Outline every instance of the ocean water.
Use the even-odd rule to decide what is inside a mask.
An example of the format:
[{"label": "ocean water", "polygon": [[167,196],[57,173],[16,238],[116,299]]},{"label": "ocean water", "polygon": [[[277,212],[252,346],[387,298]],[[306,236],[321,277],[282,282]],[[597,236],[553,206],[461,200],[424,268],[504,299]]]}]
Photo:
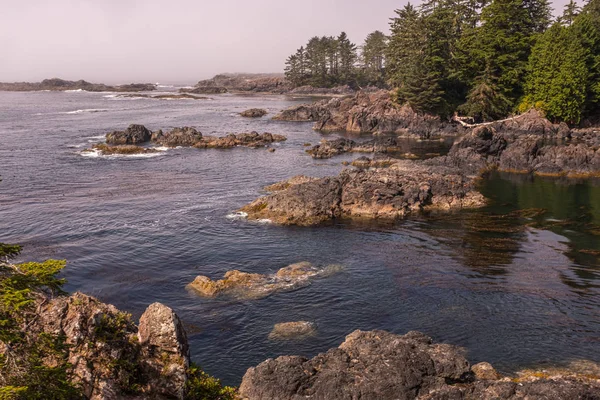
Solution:
[{"label": "ocean water", "polygon": [[[279,110],[305,100],[278,96],[211,96],[206,100],[162,100],[122,97],[114,93],[0,92],[0,241],[25,245],[23,260],[68,259],[66,290],[86,292],[129,312],[137,319],[148,305],[159,300],[174,309],[185,324],[190,341],[193,360],[228,384],[238,385],[246,369],[270,357],[291,353],[309,357],[338,345],[354,329],[382,329],[401,334],[417,329],[440,341],[466,347],[470,361],[488,361],[507,374],[524,367],[566,363],[580,358],[600,362],[600,185],[595,181],[569,181],[496,174],[482,181],[481,190],[490,200],[490,205],[480,210],[415,217],[395,222],[338,221],[315,227],[283,227],[228,217],[237,209],[264,193],[263,187],[294,175],[324,176],[337,174],[357,154],[316,161],[304,153],[304,144],[335,136],[313,132],[310,123],[277,122],[269,119]],[[83,156],[81,150],[103,140],[104,133],[126,127],[131,123],[140,123],[153,130],[192,125],[205,134],[218,136],[255,130],[283,134],[289,139],[277,145],[274,154],[262,149],[235,148],[227,150],[169,149],[149,156]],[[231,269],[267,274],[298,261],[308,261],[318,266],[341,264],[344,271],[300,289],[257,300],[205,299],[187,291],[185,286],[200,274],[216,279]],[[275,323],[309,319],[317,324],[318,335],[301,341],[278,342],[267,339]],[[406,142],[406,151],[425,156],[445,153],[452,142]],[[240,118],[237,113],[252,107],[267,108],[269,116],[255,120]]]}]

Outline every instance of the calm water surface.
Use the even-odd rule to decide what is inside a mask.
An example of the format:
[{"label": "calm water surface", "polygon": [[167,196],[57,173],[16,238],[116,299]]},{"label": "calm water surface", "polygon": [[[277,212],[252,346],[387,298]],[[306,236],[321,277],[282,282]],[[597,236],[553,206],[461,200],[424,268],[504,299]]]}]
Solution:
[{"label": "calm water surface", "polygon": [[[490,206],[476,211],[418,217],[392,224],[341,221],[314,228],[281,227],[226,218],[231,212],[262,194],[264,186],[297,174],[320,176],[336,174],[342,169],[341,162],[358,156],[347,155],[329,160],[313,160],[304,153],[304,142],[315,144],[324,137],[311,130],[311,124],[242,119],[236,114],[250,107],[266,108],[270,115],[301,100],[282,97],[214,96],[209,100],[122,99],[110,93],[0,93],[0,241],[24,244],[24,259],[64,258],[70,261],[64,273],[69,291],[81,290],[130,312],[137,318],[151,302],[160,301],[175,309],[188,329],[194,361],[229,384],[238,384],[246,369],[270,357],[285,354],[312,356],[338,344],[354,329],[383,329],[402,334],[418,329],[438,340],[466,347],[473,362],[487,360],[506,372],[535,365],[585,359],[600,362],[600,183],[592,181],[570,182],[513,175],[494,175],[483,181],[481,189],[490,200]],[[222,135],[253,130],[284,134],[289,138],[272,154],[263,149],[202,150],[172,149],[153,157],[83,157],[80,152],[110,130],[124,129],[130,123],[142,123],[152,130],[194,125],[205,134]],[[343,264],[343,272],[301,289],[255,301],[212,300],[198,297],[184,289],[199,273],[217,279],[230,269],[269,274],[288,264],[306,260],[318,265]],[[301,342],[271,342],[267,337],[274,323],[306,319],[318,323],[318,336]],[[446,152],[450,142],[419,143],[407,142],[407,151],[423,156]]]}]

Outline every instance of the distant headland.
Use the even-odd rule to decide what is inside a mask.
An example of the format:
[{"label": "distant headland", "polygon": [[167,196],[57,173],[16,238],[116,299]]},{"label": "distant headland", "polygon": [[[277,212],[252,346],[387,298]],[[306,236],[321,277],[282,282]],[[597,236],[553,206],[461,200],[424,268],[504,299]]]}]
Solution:
[{"label": "distant headland", "polygon": [[99,83],[91,83],[84,80],[70,81],[56,78],[46,79],[41,82],[24,82],[4,83],[0,82],[0,91],[40,91],[44,90],[53,91],[83,90],[91,92],[102,92],[106,91],[119,92],[132,92],[151,91],[156,90],[156,85],[147,83],[134,83],[116,86]]}]

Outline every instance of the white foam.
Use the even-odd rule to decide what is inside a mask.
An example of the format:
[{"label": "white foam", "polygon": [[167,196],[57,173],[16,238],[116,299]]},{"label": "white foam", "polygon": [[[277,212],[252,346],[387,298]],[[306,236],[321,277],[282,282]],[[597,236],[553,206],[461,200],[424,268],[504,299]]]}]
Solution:
[{"label": "white foam", "polygon": [[61,112],[60,114],[75,114],[90,113],[107,112],[110,110],[104,109],[82,109],[78,110],[65,112]]},{"label": "white foam", "polygon": [[164,154],[164,151],[153,153],[131,154],[119,154],[103,155],[101,151],[97,149],[88,149],[78,153],[83,157],[96,158],[114,159],[121,158],[151,158],[160,156]]},{"label": "white foam", "polygon": [[272,220],[268,219],[260,219],[256,220],[257,223],[262,224],[271,224],[272,222]]},{"label": "white foam", "polygon": [[88,92],[82,89],[77,89],[75,90],[65,90],[65,92],[70,93],[75,93]]},{"label": "white foam", "polygon": [[246,219],[248,216],[248,214],[244,212],[236,212],[229,214],[225,217],[228,219]]}]

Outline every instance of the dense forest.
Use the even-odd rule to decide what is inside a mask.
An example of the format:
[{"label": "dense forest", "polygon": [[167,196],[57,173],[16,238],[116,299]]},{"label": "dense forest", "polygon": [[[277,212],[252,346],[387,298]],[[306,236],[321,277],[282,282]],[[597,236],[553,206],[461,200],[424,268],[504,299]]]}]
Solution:
[{"label": "dense forest", "polygon": [[522,112],[534,107],[542,110],[549,119],[574,124],[599,115],[600,101],[600,0],[589,0],[580,8],[573,0],[567,5],[559,18],[553,18],[549,0],[426,0],[417,7],[409,3],[391,18],[389,37],[379,31],[371,32],[360,47],[350,41],[345,32],[336,37],[314,37],[286,60],[286,76],[296,86],[332,87],[338,85],[348,85],[357,88],[369,85],[394,89],[396,102],[410,106],[417,111],[449,117],[456,113],[482,121],[497,119],[515,112]]}]

